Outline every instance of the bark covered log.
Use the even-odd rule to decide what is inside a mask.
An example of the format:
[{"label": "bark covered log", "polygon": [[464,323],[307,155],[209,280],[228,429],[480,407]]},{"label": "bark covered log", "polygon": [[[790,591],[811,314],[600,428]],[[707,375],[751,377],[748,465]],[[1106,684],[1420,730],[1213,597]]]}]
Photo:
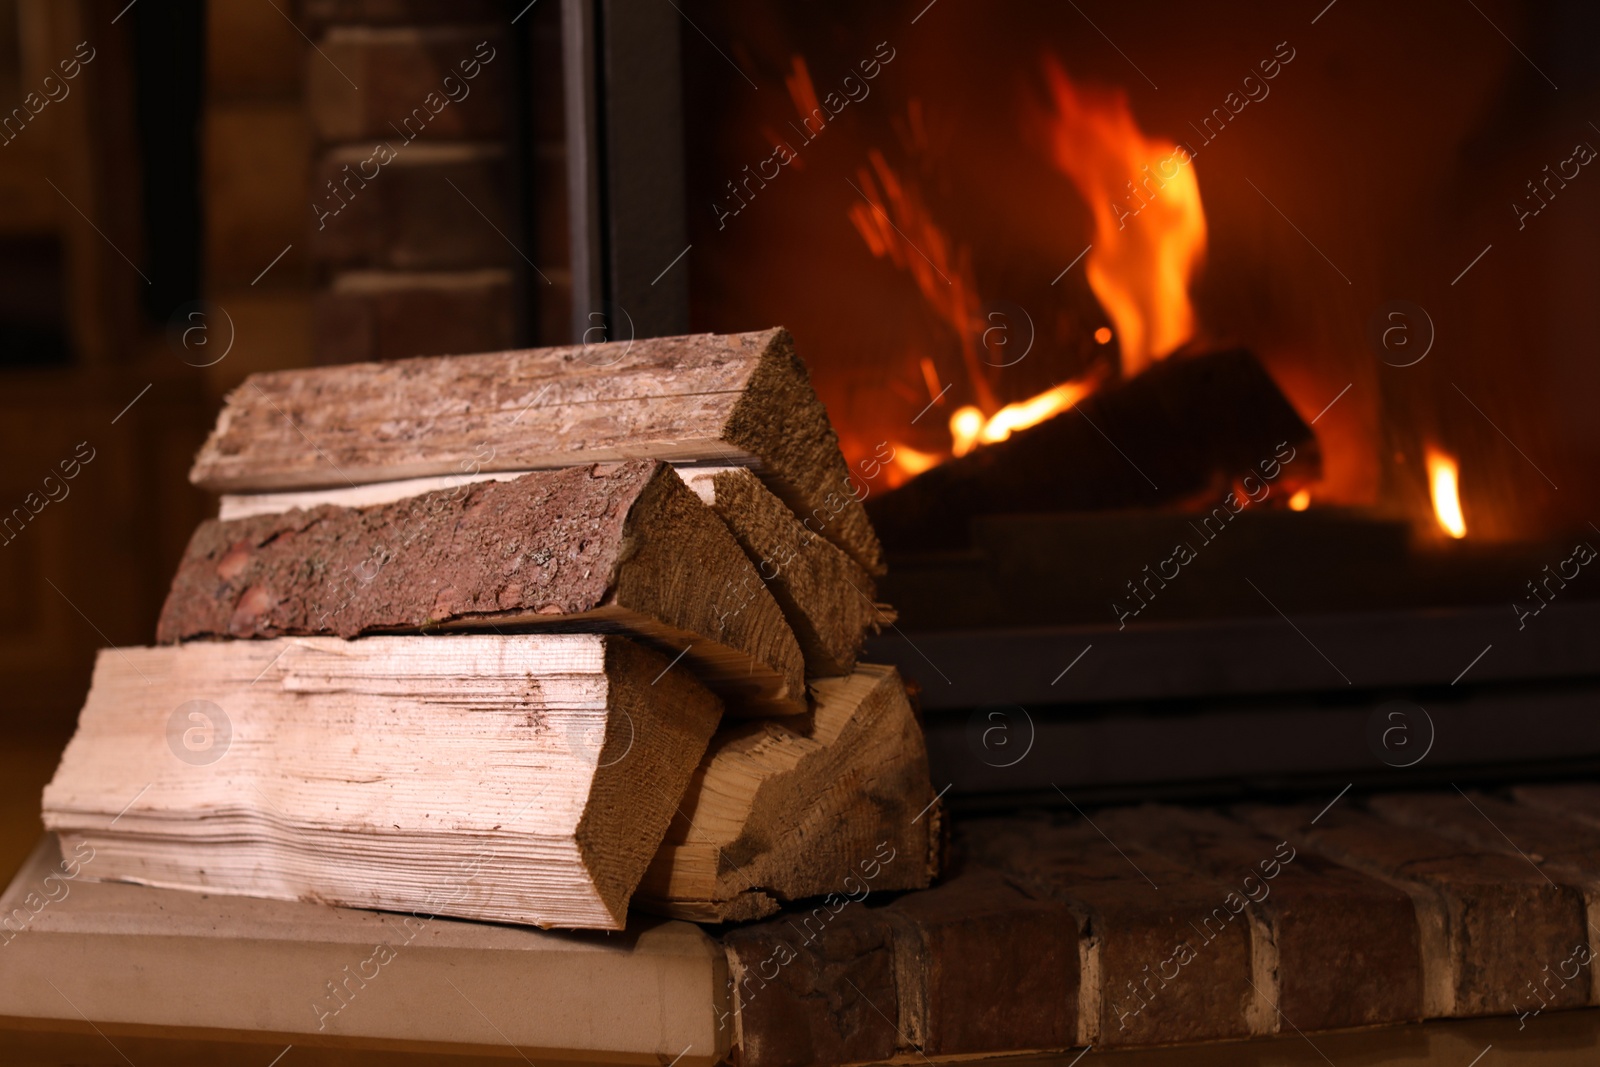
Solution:
[{"label": "bark covered log", "polygon": [[230,493],[339,487],[438,475],[553,468],[636,458],[751,467],[800,516],[872,573],[883,573],[881,550],[861,503],[867,492],[845,463],[834,431],[785,329],[749,333],[640,339],[613,343],[367,363],[253,375],[230,394],[212,434],[196,458],[190,480],[209,491]]},{"label": "bark covered log", "polygon": [[644,460],[532,473],[510,482],[482,481],[368,508],[320,507],[227,521],[209,520],[197,529],[175,578],[158,627],[158,640],[322,634],[350,637],[378,632],[525,627],[576,630],[620,629],[652,639],[687,659],[736,711],[794,714],[805,710],[802,655],[782,613],[726,527],[664,463]]}]

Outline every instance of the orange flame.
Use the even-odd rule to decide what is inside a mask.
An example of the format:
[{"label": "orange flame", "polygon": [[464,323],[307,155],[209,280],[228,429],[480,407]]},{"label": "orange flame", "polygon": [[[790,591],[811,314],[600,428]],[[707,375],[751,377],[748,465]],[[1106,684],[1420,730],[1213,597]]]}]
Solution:
[{"label": "orange flame", "polygon": [[1187,342],[1195,332],[1195,317],[1188,295],[1188,283],[1206,248],[1206,223],[1189,151],[1165,139],[1146,137],[1136,126],[1122,91],[1094,95],[1077,89],[1056,61],[1047,61],[1045,72],[1056,107],[1051,126],[1053,158],[1058,168],[1070,178],[1090,208],[1095,226],[1094,241],[1086,263],[1087,280],[1120,337],[1124,373],[1130,377]]},{"label": "orange flame", "polygon": [[1007,405],[986,419],[977,407],[968,406],[958,409],[951,418],[952,453],[956,456],[965,455],[977,446],[1005,440],[1014,432],[1040,423],[1074,406],[1094,390],[1098,380],[1092,378],[1067,382],[1029,399]]},{"label": "orange flame", "polygon": [[1436,447],[1430,445],[1425,448],[1425,458],[1434,515],[1439,527],[1452,538],[1460,539],[1465,537],[1467,532],[1459,494],[1459,467],[1456,459]]},{"label": "orange flame", "polygon": [[[957,333],[969,382],[980,405],[960,407],[950,418],[953,455],[960,457],[979,445],[1005,440],[1013,432],[1039,423],[1075,405],[1099,383],[1097,378],[1069,381],[1026,400],[1000,406],[981,367],[976,342],[976,325],[982,322],[969,253],[951,254],[952,244],[913,189],[902,182],[879,151],[869,152],[870,169],[862,168],[857,177],[869,201],[879,197],[887,204],[888,214],[871,202],[852,203],[848,216],[873,254],[890,260],[911,274],[929,307]],[[913,475],[941,462],[943,457],[907,450],[909,459],[898,466]],[[932,361],[922,360],[922,372],[933,393]],[[916,244],[903,238],[906,231],[919,235]]]},{"label": "orange flame", "polygon": [[911,478],[942,463],[946,457],[940,454],[923,452],[902,444],[895,444],[894,449],[893,465],[889,470],[886,484],[888,488],[894,488]]},{"label": "orange flame", "polygon": [[[1090,205],[1097,233],[1086,266],[1088,280],[1121,339],[1124,374],[1132,375],[1186,342],[1194,334],[1195,318],[1186,290],[1205,248],[1206,226],[1189,154],[1166,141],[1145,137],[1137,128],[1122,94],[1090,100],[1076,90],[1057,64],[1046,68],[1057,111],[1051,127],[1051,147],[1057,166],[1071,178]],[[916,186],[899,175],[880,151],[873,149],[855,178],[858,197],[847,214],[870,252],[908,273],[931,311],[954,331],[974,403],[959,408],[950,416],[951,454],[957,457],[1044,421],[1076,405],[1100,384],[1100,374],[1070,381],[1025,400],[1002,406],[979,353],[980,300],[969,250],[957,244],[939,224]],[[795,57],[786,88],[803,117],[815,109],[816,93],[803,59]],[[896,479],[917,475],[948,457],[919,451],[897,443]],[[932,360],[923,358],[919,367],[935,403],[943,396]],[[1097,343],[1108,344],[1113,332],[1103,326],[1094,333]],[[1112,204],[1113,197],[1126,197],[1125,205]]]},{"label": "orange flame", "polygon": [[984,373],[977,345],[977,325],[982,320],[969,249],[957,248],[932,215],[915,187],[904,183],[879,150],[873,149],[868,154],[869,167],[860,168],[857,177],[861,196],[849,208],[849,218],[875,257],[886,258],[911,275],[926,303],[957,335],[969,381],[981,405],[992,408],[998,403]]}]

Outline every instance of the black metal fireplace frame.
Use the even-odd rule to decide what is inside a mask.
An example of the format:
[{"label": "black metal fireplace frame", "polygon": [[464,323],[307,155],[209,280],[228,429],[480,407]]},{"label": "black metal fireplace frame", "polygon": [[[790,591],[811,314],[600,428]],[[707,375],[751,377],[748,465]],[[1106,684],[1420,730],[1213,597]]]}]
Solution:
[{"label": "black metal fireplace frame", "polygon": [[673,4],[648,4],[618,0],[562,0],[563,79],[566,132],[573,340],[682,334],[689,330],[689,280],[681,258],[688,251],[680,35],[685,18]]},{"label": "black metal fireplace frame", "polygon": [[[873,641],[867,658],[894,663],[920,685],[934,772],[969,801],[1106,797],[1110,799],[1281,789],[1321,790],[1354,781],[1391,787],[1550,774],[1591,773],[1600,765],[1600,721],[1588,711],[1600,697],[1600,603],[1561,607],[1528,640],[1504,640],[1510,612],[1503,606],[1422,612],[1347,613],[1297,621],[1321,643],[1347,650],[1354,680],[1343,679],[1309,648],[1287,619],[1205,620],[1119,632],[1110,627],[1030,627],[1011,630],[919,631],[911,619]],[[614,0],[561,0],[573,340],[686,333],[690,325],[684,98],[682,46],[685,26],[700,32],[676,4]],[[1439,709],[1429,726],[1430,755],[1413,767],[1388,762],[1365,741],[1374,712],[1395,700]],[[983,744],[986,709],[1013,709],[1026,719],[1006,723],[1032,753],[1012,765]],[[1096,658],[1061,678],[1060,669],[1089,644]]]}]

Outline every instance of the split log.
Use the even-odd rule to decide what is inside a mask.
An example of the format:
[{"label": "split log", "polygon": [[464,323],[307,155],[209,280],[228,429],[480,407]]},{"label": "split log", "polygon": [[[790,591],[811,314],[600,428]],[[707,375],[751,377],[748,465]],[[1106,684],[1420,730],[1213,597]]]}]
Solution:
[{"label": "split log", "polygon": [[630,897],[658,845],[719,718],[720,703],[685,671],[665,671],[670,659],[615,635],[537,635],[240,641],[102,651],[80,724],[42,801],[44,820],[70,854],[81,841],[93,850],[92,877],[176,888],[550,926],[621,929]]},{"label": "split log", "polygon": [[1279,469],[1276,487],[1292,489],[1320,478],[1321,458],[1316,438],[1251,352],[1232,350],[1185,358],[1168,358],[1130,380],[1104,387],[1071,409],[1010,437],[934,467],[890,492],[873,496],[866,507],[884,543],[898,549],[956,548],[967,543],[969,520],[981,515],[1135,508],[1218,501],[1239,478]]},{"label": "split log", "polygon": [[741,334],[689,336],[254,374],[232,392],[190,475],[194,483],[210,491],[231,493],[320,488],[483,471],[519,471],[637,458],[751,467],[792,508],[871,573],[882,573],[881,550],[860,500],[867,495],[853,478],[786,329]]},{"label": "split log", "polygon": [[307,511],[326,504],[348,507],[369,507],[485,481],[514,481],[533,471],[522,470],[434,476],[330,488],[257,493],[223,494],[218,498],[218,518],[225,521],[262,515],[274,515],[297,509]]},{"label": "split log", "polygon": [[[800,643],[808,675],[831,676],[849,674],[866,636],[896,617],[888,606],[875,603],[875,579],[842,550],[810,529],[746,467],[677,467],[680,477],[723,519],[778,602]],[[362,485],[351,488],[248,494],[224,494],[219,501],[219,518],[226,520],[282,513],[296,508],[307,510],[326,504],[366,507],[483,481],[511,481],[528,472],[481,472]]]},{"label": "split log", "polygon": [[642,636],[685,658],[740,713],[791,714],[805,711],[803,655],[779,608],[725,525],[662,463],[644,460],[528,474],[511,482],[484,481],[369,508],[321,507],[229,521],[209,520],[197,528],[176,576],[157,629],[160,643],[210,637],[252,638],[304,634],[352,636],[379,632],[526,627],[572,630],[621,630]]},{"label": "split log", "polygon": [[746,468],[679,468],[679,473],[691,489],[724,520],[781,607],[803,651],[808,676],[836,676],[851,673],[868,632],[877,632],[893,614],[875,604],[876,588],[872,577],[843,551],[808,528]]},{"label": "split log", "polygon": [[741,921],[771,915],[785,902],[811,897],[863,899],[870,891],[927,887],[935,871],[939,816],[930,781],[924,742],[898,674],[892,667],[861,665],[850,677],[815,681],[816,707],[808,719],[738,723],[718,733],[640,887],[636,905],[659,914],[705,922]]}]

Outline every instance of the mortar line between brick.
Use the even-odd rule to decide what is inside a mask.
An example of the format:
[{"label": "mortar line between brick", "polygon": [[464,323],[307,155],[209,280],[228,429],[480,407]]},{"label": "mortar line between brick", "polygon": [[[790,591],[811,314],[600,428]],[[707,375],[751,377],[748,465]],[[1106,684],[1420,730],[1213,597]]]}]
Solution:
[{"label": "mortar line between brick", "polygon": [[929,1067],[933,1067],[932,1061],[919,1049],[915,1048],[913,1044],[896,1023],[892,1020],[846,975],[841,975],[846,983],[860,995],[863,1000],[893,1029],[906,1048],[916,1051],[918,1055]]},{"label": "mortar line between brick", "polygon": [[1294,1024],[1272,999],[1260,990],[1247,975],[1246,980],[1258,994],[1270,1004],[1280,1017],[1284,1019],[1331,1067],[1336,1067],[1326,1054],[1312,1042],[1310,1038]]}]

